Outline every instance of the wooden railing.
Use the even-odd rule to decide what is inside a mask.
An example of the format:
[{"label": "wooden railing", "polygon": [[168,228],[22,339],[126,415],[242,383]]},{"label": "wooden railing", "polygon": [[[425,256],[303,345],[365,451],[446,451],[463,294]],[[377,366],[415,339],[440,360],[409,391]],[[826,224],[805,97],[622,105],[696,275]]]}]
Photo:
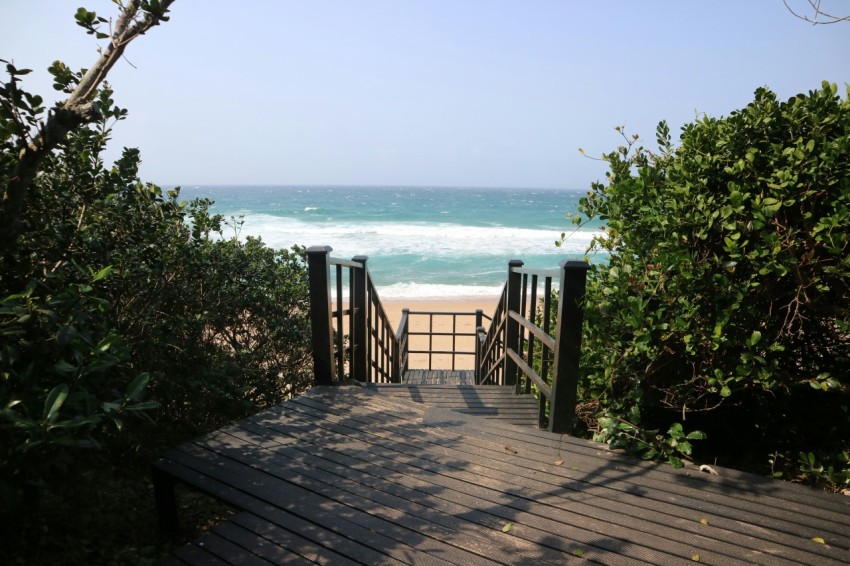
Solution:
[{"label": "wooden railing", "polygon": [[[408,368],[407,359],[410,354],[416,354],[427,355],[427,368],[416,368],[434,370],[433,361],[435,356],[449,357],[451,361],[451,370],[457,370],[457,357],[473,357],[473,367],[478,368],[476,340],[477,336],[477,329],[481,327],[484,320],[491,320],[481,309],[471,312],[447,311],[413,311],[405,307],[402,311],[402,318],[396,335],[403,353],[403,372]],[[451,318],[451,331],[434,329],[435,318]],[[412,318],[427,318],[427,330],[411,330],[418,325],[411,325]],[[459,329],[459,319],[470,319],[474,321],[471,331],[463,331]],[[450,339],[451,345],[435,345],[435,338],[438,343],[442,343],[442,339]],[[461,349],[465,344],[469,345],[469,349]]]},{"label": "wooden railing", "polygon": [[[574,420],[579,373],[579,360],[583,317],[581,305],[584,297],[588,264],[582,261],[563,261],[559,270],[538,270],[524,269],[521,261],[509,261],[508,278],[489,329],[479,328],[479,367],[477,384],[513,385],[518,393],[538,392],[540,402],[540,426],[555,432],[570,432]],[[557,295],[552,294],[554,281],[559,282]]]},{"label": "wooden railing", "polygon": [[[428,354],[428,369],[432,369],[433,355],[452,355],[452,370],[458,355],[475,356],[476,384],[513,385],[517,393],[536,393],[540,400],[539,425],[555,432],[570,432],[574,420],[579,374],[579,359],[583,318],[581,305],[584,297],[588,264],[582,261],[564,261],[557,270],[526,270],[520,260],[510,260],[508,267],[508,277],[492,319],[485,317],[480,310],[473,313],[417,311],[404,309],[398,330],[394,332],[369,274],[366,256],[356,256],[349,261],[330,257],[331,247],[326,246],[307,249],[310,288],[312,339],[315,380],[318,385],[330,385],[343,378],[372,383],[399,382],[409,368],[410,354]],[[457,331],[458,316],[476,316],[476,331],[471,333]],[[452,316],[452,332],[434,331],[434,316]],[[411,331],[410,319],[414,316],[429,316],[428,331]],[[474,342],[473,351],[458,350],[457,338],[472,335]],[[452,336],[452,347],[446,350],[434,347],[433,338]],[[428,349],[411,347],[412,336],[429,336]],[[485,318],[490,319],[489,329],[481,325]]]},{"label": "wooden railing", "polygon": [[371,383],[399,382],[402,374],[400,366],[399,345],[368,270],[366,256],[355,256],[351,261],[330,257],[330,246],[315,246],[307,250],[311,306],[312,340],[316,384],[331,385],[338,377]]}]

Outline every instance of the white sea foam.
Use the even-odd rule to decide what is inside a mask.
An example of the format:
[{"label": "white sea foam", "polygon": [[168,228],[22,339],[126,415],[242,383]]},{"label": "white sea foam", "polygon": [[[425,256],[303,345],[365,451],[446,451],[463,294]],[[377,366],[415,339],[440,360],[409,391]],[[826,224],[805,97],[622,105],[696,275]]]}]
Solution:
[{"label": "white sea foam", "polygon": [[[402,300],[411,302],[420,301],[430,301],[449,300],[454,301],[463,300],[490,299],[497,300],[502,290],[502,286],[460,285],[432,284],[400,283],[379,286],[379,295],[383,301],[397,301]],[[348,286],[343,286],[343,299],[348,300]]]},{"label": "white sea foam", "polygon": [[381,287],[379,291],[382,298],[395,300],[400,299],[413,300],[450,299],[455,300],[485,298],[497,298],[502,290],[501,286],[474,286],[431,284],[396,283],[391,285]]},{"label": "white sea foam", "polygon": [[[436,284],[400,283],[388,285],[379,285],[378,292],[382,300],[395,302],[402,300],[409,302],[424,301],[438,301],[443,300],[456,301],[486,299],[497,300],[502,292],[504,285],[458,285]],[[348,300],[348,288],[346,284],[343,288],[343,299]],[[538,296],[542,296],[544,289],[542,282],[538,288]]]},{"label": "white sea foam", "polygon": [[[563,212],[576,210],[578,195],[573,192],[520,189],[385,189],[373,187],[277,187],[226,187],[215,190],[203,190],[196,196],[211,197],[217,202],[214,211],[228,216],[235,213],[244,214],[241,236],[259,236],[274,249],[294,246],[331,245],[334,257],[347,259],[357,255],[368,255],[370,271],[382,297],[410,301],[426,298],[494,297],[504,283],[509,260],[520,259],[530,268],[554,269],[562,259],[577,259],[584,255],[597,231],[586,226],[572,233]],[[562,247],[554,245],[563,232],[569,233]]]},{"label": "white sea foam", "polygon": [[245,216],[244,233],[262,237],[265,242],[275,248],[287,248],[293,245],[331,245],[335,256],[346,257],[361,254],[372,256],[387,255],[410,255],[425,258],[461,258],[475,256],[522,257],[526,255],[559,255],[584,253],[597,231],[577,231],[559,248],[553,244],[560,234],[548,229],[519,228],[499,226],[468,226],[445,223],[402,223],[396,222],[326,223],[304,222],[291,218],[260,214]]}]

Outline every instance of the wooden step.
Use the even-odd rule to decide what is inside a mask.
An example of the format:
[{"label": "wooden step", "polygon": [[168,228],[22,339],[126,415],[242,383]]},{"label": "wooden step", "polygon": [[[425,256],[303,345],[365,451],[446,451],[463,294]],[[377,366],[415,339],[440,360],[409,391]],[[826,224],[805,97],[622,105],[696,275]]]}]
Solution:
[{"label": "wooden step", "polygon": [[463,385],[475,385],[474,370],[437,370],[411,369],[406,371],[403,377],[403,382],[411,384],[440,384]]},{"label": "wooden step", "polygon": [[486,385],[482,386],[427,382],[425,383],[373,384],[368,387],[395,400],[412,401],[435,407],[453,410],[461,413],[480,416],[487,419],[495,419],[508,423],[534,427],[538,426],[539,401],[530,395],[516,395],[514,386],[502,386]]}]

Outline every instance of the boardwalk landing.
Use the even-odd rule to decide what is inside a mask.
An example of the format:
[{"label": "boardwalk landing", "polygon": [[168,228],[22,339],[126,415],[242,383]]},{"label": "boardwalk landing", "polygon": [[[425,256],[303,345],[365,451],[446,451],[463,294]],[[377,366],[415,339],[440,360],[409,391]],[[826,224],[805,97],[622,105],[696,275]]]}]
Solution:
[{"label": "boardwalk landing", "polygon": [[171,476],[225,500],[245,511],[191,544],[176,549],[171,562],[202,564],[238,563],[411,564],[524,564],[593,562],[607,564],[686,564],[698,559],[700,564],[847,564],[850,560],[850,498],[820,493],[798,486],[724,469],[717,476],[640,461],[607,450],[599,444],[395,398],[381,387],[317,387],[300,397],[174,450],[155,465],[160,478]]},{"label": "boardwalk landing", "polygon": [[488,419],[532,427],[537,426],[539,418],[539,402],[531,395],[515,395],[513,387],[494,386],[452,385],[380,384],[369,387],[397,401],[413,401],[435,407],[454,410],[465,414],[476,415]]},{"label": "boardwalk landing", "polygon": [[405,373],[402,381],[407,384],[424,385],[475,385],[475,378],[474,371],[470,370],[435,370],[411,369]]}]

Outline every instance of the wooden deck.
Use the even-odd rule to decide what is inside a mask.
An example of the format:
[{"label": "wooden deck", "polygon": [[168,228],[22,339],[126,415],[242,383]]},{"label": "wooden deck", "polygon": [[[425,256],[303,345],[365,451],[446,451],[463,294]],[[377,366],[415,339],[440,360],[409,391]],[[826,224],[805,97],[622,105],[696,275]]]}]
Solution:
[{"label": "wooden deck", "polygon": [[426,385],[475,385],[475,380],[474,371],[470,370],[439,370],[411,369],[405,372],[402,381],[407,384]]},{"label": "wooden deck", "polygon": [[441,408],[454,410],[466,414],[481,416],[486,419],[493,419],[513,424],[536,427],[539,419],[539,402],[531,395],[516,395],[513,387],[486,385],[482,386],[470,385],[421,385],[399,384],[380,384],[368,386],[384,395],[398,401],[411,401]]},{"label": "wooden deck", "polygon": [[502,564],[578,563],[583,560],[604,564],[746,564],[845,564],[850,562],[850,499],[722,468],[716,477],[689,467],[679,470],[630,458],[594,443],[410,400],[417,391],[377,387],[317,387],[302,396],[171,451],[154,465],[159,496],[167,496],[170,479],[180,480],[229,502],[244,511],[194,542],[175,550],[171,562],[197,564],[321,563],[326,564]]}]

